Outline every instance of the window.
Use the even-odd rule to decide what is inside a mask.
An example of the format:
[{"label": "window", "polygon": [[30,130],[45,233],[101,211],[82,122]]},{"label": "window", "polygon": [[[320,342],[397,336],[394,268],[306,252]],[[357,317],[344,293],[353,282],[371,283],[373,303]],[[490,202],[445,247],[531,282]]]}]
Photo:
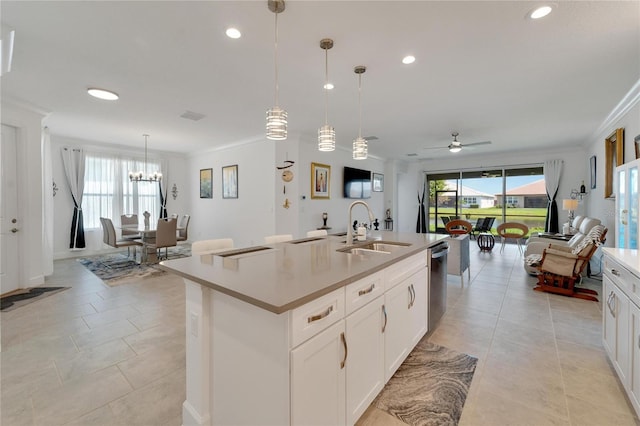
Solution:
[{"label": "window", "polygon": [[462,200],[463,205],[474,205],[478,204],[477,199],[477,197],[473,196],[464,196],[463,195]]},{"label": "window", "polygon": [[507,205],[510,206],[517,207],[518,205],[518,197],[516,196],[507,195],[505,198],[506,202]]},{"label": "window", "polygon": [[[130,183],[128,175],[129,170],[142,170],[145,162],[134,159],[123,159],[113,155],[100,153],[87,153],[85,164],[84,191],[82,205],[84,225],[85,229],[101,228],[99,217],[111,218],[117,225],[121,214],[137,214],[141,216],[144,211],[149,211],[152,218],[158,218],[160,213],[159,196],[159,184],[151,182]],[[159,162],[147,161],[147,167],[160,170]]]}]

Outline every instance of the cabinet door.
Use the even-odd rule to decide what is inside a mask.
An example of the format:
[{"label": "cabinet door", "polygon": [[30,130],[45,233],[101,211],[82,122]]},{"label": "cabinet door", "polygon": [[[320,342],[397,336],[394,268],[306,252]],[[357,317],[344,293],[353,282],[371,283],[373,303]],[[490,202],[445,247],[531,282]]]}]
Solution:
[{"label": "cabinet door", "polygon": [[382,328],[384,319],[382,310],[384,299],[382,295],[346,318],[346,336],[348,344],[348,356],[346,364],[346,406],[347,424],[354,424],[367,408],[384,386],[384,339]]},{"label": "cabinet door", "polygon": [[410,329],[409,305],[413,298],[413,294],[409,286],[403,282],[385,293],[385,310],[386,314],[384,331],[385,349],[385,382],[390,379],[409,353]]},{"label": "cabinet door", "polygon": [[630,347],[630,360],[629,383],[629,397],[637,413],[640,412],[640,308],[631,302],[630,307],[630,331],[629,335]]},{"label": "cabinet door", "polygon": [[345,365],[342,364],[347,356],[344,319],[335,324],[299,346],[291,352],[291,423],[297,425],[345,425]]},{"label": "cabinet door", "polygon": [[603,287],[606,298],[603,308],[603,343],[618,374],[622,383],[627,383],[628,378],[629,366],[629,300],[624,294],[606,274],[603,279]]},{"label": "cabinet door", "polygon": [[413,292],[413,301],[409,309],[410,324],[408,324],[409,330],[409,351],[420,341],[427,331],[428,308],[427,301],[427,271],[425,267],[407,280],[411,292]]}]

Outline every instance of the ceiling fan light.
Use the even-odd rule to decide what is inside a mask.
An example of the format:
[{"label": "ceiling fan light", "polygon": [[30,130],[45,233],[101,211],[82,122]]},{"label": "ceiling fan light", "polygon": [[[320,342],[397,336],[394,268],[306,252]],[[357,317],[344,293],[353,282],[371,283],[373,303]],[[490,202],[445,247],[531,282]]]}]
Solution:
[{"label": "ceiling fan light", "polygon": [[227,29],[225,33],[229,38],[236,39],[240,38],[242,34],[241,33],[238,29],[231,27]]},{"label": "ceiling fan light", "polygon": [[463,149],[462,148],[459,144],[453,144],[453,143],[448,146],[450,152],[455,153],[459,152]]},{"label": "ceiling fan light", "polygon": [[96,98],[104,100],[115,100],[119,99],[119,95],[116,93],[108,90],[97,88],[88,88],[87,90],[88,94]]},{"label": "ceiling fan light", "polygon": [[529,17],[532,19],[539,19],[544,17],[551,13],[552,9],[552,7],[548,5],[543,5],[545,6],[538,7],[532,11],[530,12]]}]

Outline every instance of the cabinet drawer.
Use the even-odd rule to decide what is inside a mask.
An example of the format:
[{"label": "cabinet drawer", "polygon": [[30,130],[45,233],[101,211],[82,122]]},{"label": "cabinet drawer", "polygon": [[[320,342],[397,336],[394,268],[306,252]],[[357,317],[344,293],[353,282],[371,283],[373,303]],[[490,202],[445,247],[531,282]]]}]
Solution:
[{"label": "cabinet drawer", "polygon": [[293,310],[290,317],[292,337],[292,347],[296,347],[301,343],[345,317],[345,292],[343,287],[332,292],[302,306]]},{"label": "cabinet drawer", "polygon": [[384,293],[384,275],[383,270],[379,272],[352,283],[347,286],[345,295],[346,301],[346,313],[347,315],[364,306]]},{"label": "cabinet drawer", "polygon": [[636,277],[627,269],[618,262],[608,256],[605,256],[604,265],[604,273],[628,296],[637,304],[640,304],[640,279]]},{"label": "cabinet drawer", "polygon": [[427,252],[424,251],[394,264],[385,269],[385,290],[389,290],[421,269],[425,268],[427,264]]}]

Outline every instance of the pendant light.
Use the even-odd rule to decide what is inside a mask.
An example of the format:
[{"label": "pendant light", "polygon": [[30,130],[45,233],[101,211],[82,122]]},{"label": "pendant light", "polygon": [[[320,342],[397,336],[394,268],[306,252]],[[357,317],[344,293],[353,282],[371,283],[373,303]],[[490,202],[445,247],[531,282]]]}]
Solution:
[{"label": "pendant light", "polygon": [[361,79],[362,75],[366,70],[366,66],[355,66],[354,71],[358,76],[358,90],[359,112],[359,128],[358,137],[353,142],[353,159],[360,160],[367,159],[368,155],[368,148],[366,139],[362,138],[361,128],[362,126],[362,117],[361,94],[362,90],[361,85]]},{"label": "pendant light", "polygon": [[268,0],[268,7],[275,15],[275,47],[274,51],[275,65],[275,106],[268,110],[266,114],[266,137],[271,140],[285,140],[287,137],[287,112],[279,107],[278,102],[278,93],[279,89],[278,84],[278,71],[277,56],[278,34],[278,26],[277,22],[278,14],[285,10],[285,4],[284,0]]},{"label": "pendant light", "polygon": [[325,123],[318,131],[318,150],[326,152],[334,151],[336,141],[334,128],[328,124],[328,93],[329,89],[328,70],[328,50],[333,47],[333,40],[326,38],[320,41],[320,46],[325,52],[325,82],[324,86],[325,96]]},{"label": "pendant light", "polygon": [[147,152],[148,134],[142,134],[145,139],[145,146],[144,167],[144,171],[133,172],[129,172],[130,181],[135,182],[157,182],[161,181],[162,177],[162,173],[158,172],[154,172],[153,174],[147,174]]}]

